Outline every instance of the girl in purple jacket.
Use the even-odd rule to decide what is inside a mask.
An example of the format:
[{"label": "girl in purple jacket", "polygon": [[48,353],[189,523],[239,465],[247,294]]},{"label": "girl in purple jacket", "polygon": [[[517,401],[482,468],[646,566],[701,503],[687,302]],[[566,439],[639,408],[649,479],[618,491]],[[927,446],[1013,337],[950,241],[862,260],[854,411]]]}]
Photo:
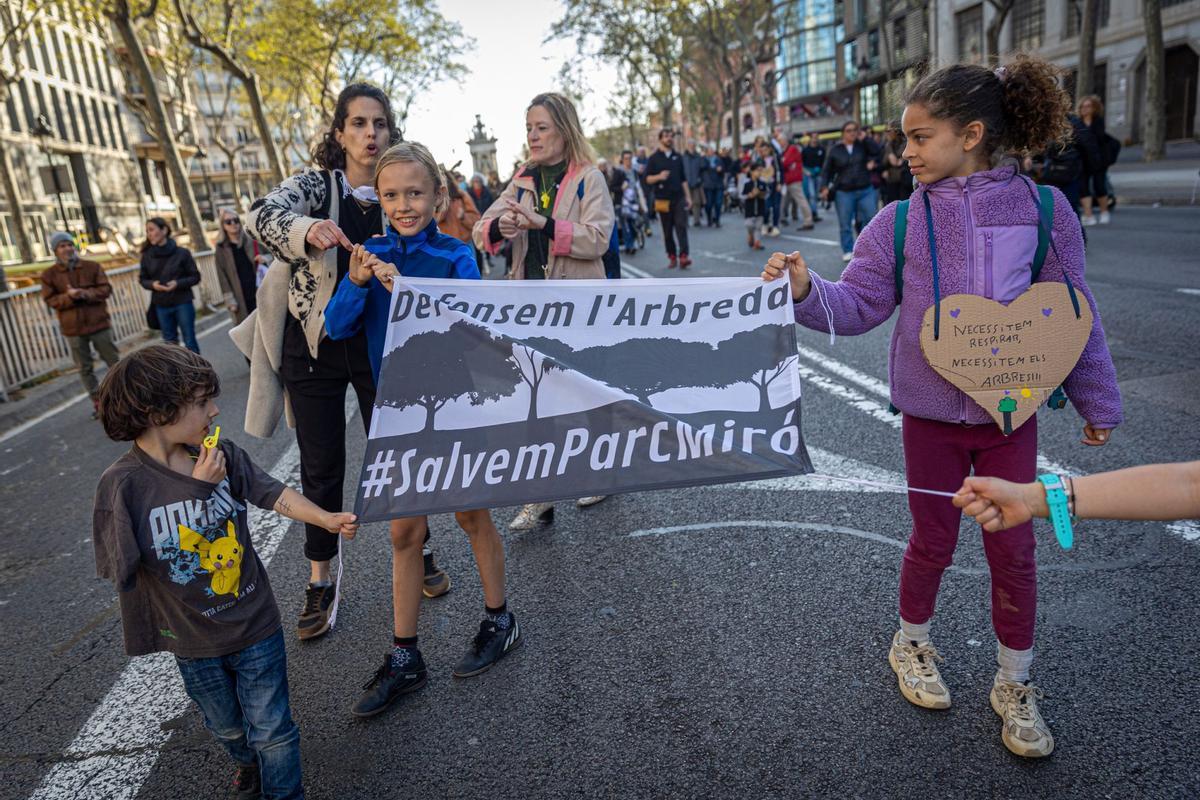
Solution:
[{"label": "girl in purple jacket", "polygon": [[[940,296],[969,292],[1008,304],[1028,288],[1038,239],[1039,209],[1037,188],[1011,164],[999,164],[999,156],[1038,150],[1068,134],[1069,97],[1058,87],[1055,67],[1038,59],[1021,58],[994,71],[978,65],[954,65],[934,72],[918,83],[908,96],[902,122],[907,144],[903,154],[918,184],[909,204],[902,300],[896,292],[894,230],[897,203],[888,206],[864,229],[854,248],[853,259],[835,284],[810,273],[799,253],[773,255],[762,276],[770,281],[788,270],[798,323],[823,332],[830,329],[822,299],[838,334],[861,334],[885,322],[900,307],[888,354],[892,404],[903,413],[902,434],[909,485],[954,493],[970,472],[1025,483],[1035,479],[1037,448],[1036,417],[1006,437],[982,407],[932,370],[923,357],[918,337],[925,312],[935,301],[929,227],[936,247]],[[992,620],[998,640],[998,669],[989,699],[1003,721],[1001,738],[1010,751],[1023,756],[1047,756],[1055,741],[1037,707],[1043,692],[1030,682],[1036,607],[1035,542],[1031,522],[984,536],[992,583]],[[942,573],[951,563],[959,532],[960,510],[943,497],[909,493],[914,523],[900,572],[900,625],[888,654],[903,696],[915,705],[936,710],[950,707],[950,693],[936,665],[943,661],[930,640],[930,625]],[[1080,359],[1063,386],[1084,420],[1083,444],[1102,446],[1123,417],[1114,369],[1094,300],[1084,280],[1084,249],[1080,224],[1070,205],[1056,188],[1051,243],[1038,281],[1070,281],[1094,311],[1094,327]]]}]

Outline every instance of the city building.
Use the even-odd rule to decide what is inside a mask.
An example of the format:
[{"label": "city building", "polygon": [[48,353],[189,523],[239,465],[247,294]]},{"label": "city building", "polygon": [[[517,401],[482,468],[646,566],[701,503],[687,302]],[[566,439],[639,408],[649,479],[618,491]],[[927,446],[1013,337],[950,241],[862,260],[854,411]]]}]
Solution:
[{"label": "city building", "polygon": [[786,112],[783,126],[788,133],[822,132],[838,128],[847,117],[854,113],[856,98],[855,87],[840,86],[838,78],[839,45],[845,38],[842,0],[785,0],[775,5],[776,34],[779,44],[775,65],[775,96]]},{"label": "city building", "polygon": [[[139,124],[124,110],[125,81],[101,35],[81,19],[66,16],[61,5],[53,4],[42,13],[20,53],[24,73],[13,87],[0,119],[0,137],[13,169],[36,258],[48,255],[47,235],[55,229],[71,230],[97,241],[103,228],[134,235],[144,223],[146,198],[162,196],[158,170],[149,167],[150,155],[134,159],[132,147],[143,139]],[[9,197],[0,193],[0,263],[18,262]]]},{"label": "city building", "polygon": [[[1099,0],[1095,58],[1096,70],[1093,90],[1105,102],[1107,130],[1118,138],[1131,143],[1141,141],[1145,109],[1146,38],[1141,0]],[[1166,68],[1167,140],[1190,139],[1196,137],[1200,82],[1200,0],[1161,0]],[[1079,6],[1076,0],[1016,0],[1000,32],[1000,55],[1020,51],[1034,52],[1068,69],[1067,88],[1072,91],[1079,60]],[[937,0],[933,50],[938,63],[951,63],[958,60],[985,64],[989,58],[986,31],[996,12],[989,3],[978,0]]]},{"label": "city building", "polygon": [[878,127],[898,122],[903,109],[903,99],[906,89],[917,81],[928,65],[930,53],[929,24],[930,4],[921,0],[849,0],[843,6],[843,28],[837,67],[839,89],[851,99],[850,117],[857,118],[863,126]]}]

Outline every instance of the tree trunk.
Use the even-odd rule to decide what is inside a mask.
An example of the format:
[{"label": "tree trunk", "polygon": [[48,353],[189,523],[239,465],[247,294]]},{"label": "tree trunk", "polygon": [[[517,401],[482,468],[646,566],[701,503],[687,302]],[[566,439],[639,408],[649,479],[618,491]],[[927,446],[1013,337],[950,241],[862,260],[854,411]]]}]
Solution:
[{"label": "tree trunk", "polygon": [[[1094,87],[1096,34],[1097,34],[1099,0],[1079,0],[1082,4],[1082,14],[1080,30],[1080,39],[1079,60],[1075,88],[1075,99],[1077,103],[1082,98],[1093,93]],[[1073,10],[1068,8],[1068,14]]]},{"label": "tree trunk", "polygon": [[436,405],[426,405],[422,404],[425,409],[427,414],[423,432],[431,432],[435,430],[434,426],[436,410]]},{"label": "tree trunk", "polygon": [[529,411],[527,418],[527,421],[534,421],[538,419],[537,408],[537,388],[536,384],[530,387],[531,389]]},{"label": "tree trunk", "polygon": [[244,214],[244,209],[241,198],[238,169],[236,163],[236,154],[229,156],[231,190],[233,195],[235,210],[240,214]]},{"label": "tree trunk", "polygon": [[742,124],[740,111],[743,95],[741,89],[741,77],[737,77],[731,84],[731,155],[735,160],[741,157],[741,138]]},{"label": "tree trunk", "polygon": [[1015,0],[991,0],[995,13],[986,30],[987,62],[993,65],[999,64],[1001,55],[1000,40],[1003,27],[1008,14]]},{"label": "tree trunk", "polygon": [[272,178],[271,182],[274,186],[280,183],[286,178],[280,153],[272,134],[271,127],[267,117],[262,99],[257,75],[249,72],[248,79],[242,82],[245,89],[262,145],[265,149]]},{"label": "tree trunk", "polygon": [[167,118],[167,113],[152,69],[144,49],[134,30],[128,7],[121,3],[116,12],[110,12],[109,16],[128,52],[135,76],[145,92],[147,113],[152,123],[153,135],[163,151],[166,164],[178,196],[183,226],[189,231],[191,250],[196,251],[207,249],[207,244],[197,202]]},{"label": "tree trunk", "polygon": [[[25,214],[16,179],[10,153],[5,142],[0,137],[0,179],[8,204],[16,244],[21,260],[26,263],[34,261],[33,243],[29,235],[28,221]],[[8,289],[2,268],[0,268],[0,292]],[[4,105],[4,100],[0,98],[0,106]]]},{"label": "tree trunk", "polygon": [[1147,44],[1146,49],[1146,95],[1143,119],[1143,157],[1146,162],[1163,159],[1165,148],[1165,55],[1160,0],[1143,0],[1143,12]]}]

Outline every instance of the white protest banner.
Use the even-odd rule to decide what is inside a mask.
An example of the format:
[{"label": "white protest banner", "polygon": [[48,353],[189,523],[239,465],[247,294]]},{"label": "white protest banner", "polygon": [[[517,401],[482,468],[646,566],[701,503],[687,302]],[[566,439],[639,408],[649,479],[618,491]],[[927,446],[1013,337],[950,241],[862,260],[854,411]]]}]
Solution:
[{"label": "white protest banner", "polygon": [[709,278],[630,281],[458,281],[396,278],[375,405],[355,509],[364,522],[441,512],[810,473],[813,469],[801,436],[801,396],[791,304],[786,279],[768,284],[753,278]]}]

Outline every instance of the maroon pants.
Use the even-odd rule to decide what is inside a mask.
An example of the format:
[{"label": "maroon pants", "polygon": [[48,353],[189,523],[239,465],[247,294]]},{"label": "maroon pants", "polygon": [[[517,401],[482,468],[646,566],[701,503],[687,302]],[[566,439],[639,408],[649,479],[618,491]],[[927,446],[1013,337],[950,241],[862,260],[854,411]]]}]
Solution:
[{"label": "maroon pants", "polygon": [[[904,415],[902,428],[907,478],[910,487],[956,492],[973,467],[978,476],[995,477],[1017,482],[1030,482],[1036,478],[1037,434],[1035,416],[1006,438],[996,424],[965,425],[935,421]],[[942,574],[951,563],[959,534],[961,511],[944,497],[909,492],[909,505],[913,520],[912,532],[903,559],[900,581],[900,616],[909,623],[922,624],[932,617]],[[981,532],[991,576],[992,623],[999,641],[1009,649],[1024,650],[1033,646],[1036,605],[1036,560],[1032,522],[996,533]]]}]

